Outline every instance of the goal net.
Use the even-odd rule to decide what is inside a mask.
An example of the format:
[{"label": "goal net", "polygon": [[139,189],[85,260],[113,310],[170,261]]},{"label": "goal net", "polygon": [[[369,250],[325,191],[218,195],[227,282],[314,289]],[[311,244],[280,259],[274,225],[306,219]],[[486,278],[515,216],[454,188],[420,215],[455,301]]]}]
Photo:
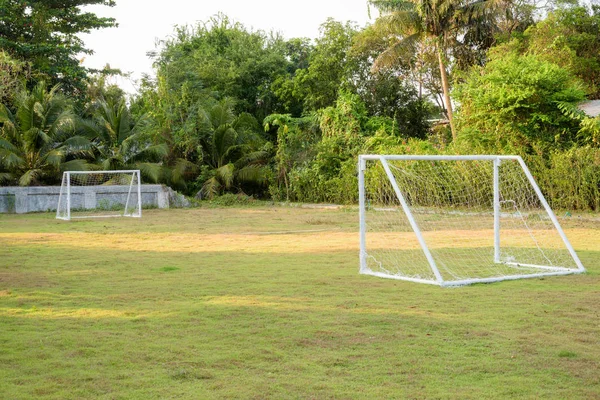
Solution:
[{"label": "goal net", "polygon": [[359,160],[360,230],[360,272],[375,276],[448,286],[513,279],[579,273],[585,270],[522,158],[515,156],[390,156],[364,155]]},{"label": "goal net", "polygon": [[72,171],[64,172],[58,202],[56,218],[66,220],[77,218],[130,217],[141,217],[141,183],[139,169],[129,171]]}]

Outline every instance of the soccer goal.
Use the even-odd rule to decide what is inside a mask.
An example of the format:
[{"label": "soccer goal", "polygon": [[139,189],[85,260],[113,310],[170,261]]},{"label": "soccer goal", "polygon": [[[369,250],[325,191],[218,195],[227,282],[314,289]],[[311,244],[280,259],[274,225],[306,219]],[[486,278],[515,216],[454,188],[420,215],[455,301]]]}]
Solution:
[{"label": "soccer goal", "polygon": [[141,217],[141,183],[139,170],[124,170],[122,171],[70,171],[64,172],[58,202],[56,218],[66,220],[81,218],[126,217]]},{"label": "soccer goal", "polygon": [[361,155],[359,159],[360,272],[368,275],[446,286],[453,286],[484,282],[580,273],[585,270],[524,161],[519,156],[405,156]]}]

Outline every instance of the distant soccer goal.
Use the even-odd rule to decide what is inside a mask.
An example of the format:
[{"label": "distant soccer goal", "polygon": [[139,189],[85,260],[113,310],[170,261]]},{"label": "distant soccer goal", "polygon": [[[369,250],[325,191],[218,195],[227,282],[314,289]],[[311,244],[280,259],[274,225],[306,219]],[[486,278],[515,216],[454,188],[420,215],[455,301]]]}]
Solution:
[{"label": "distant soccer goal", "polygon": [[363,155],[359,158],[360,238],[360,273],[383,277],[446,286],[464,285],[473,283],[580,273],[585,270],[524,161],[519,156],[403,156]]},{"label": "distant soccer goal", "polygon": [[139,170],[125,170],[123,171],[72,171],[64,172],[59,197],[56,218],[66,220],[81,218],[128,217],[141,217],[141,182]]}]

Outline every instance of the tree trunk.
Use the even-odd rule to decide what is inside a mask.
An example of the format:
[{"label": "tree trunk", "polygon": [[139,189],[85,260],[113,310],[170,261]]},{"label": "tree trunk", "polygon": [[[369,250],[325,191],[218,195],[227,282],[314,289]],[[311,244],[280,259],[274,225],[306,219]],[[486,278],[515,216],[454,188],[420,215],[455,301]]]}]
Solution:
[{"label": "tree trunk", "polygon": [[453,113],[452,106],[449,93],[449,87],[447,75],[442,55],[441,47],[438,43],[438,55],[439,65],[445,102],[447,113],[448,118],[450,125],[453,141],[457,140],[456,139],[456,131],[454,126],[453,117]]}]

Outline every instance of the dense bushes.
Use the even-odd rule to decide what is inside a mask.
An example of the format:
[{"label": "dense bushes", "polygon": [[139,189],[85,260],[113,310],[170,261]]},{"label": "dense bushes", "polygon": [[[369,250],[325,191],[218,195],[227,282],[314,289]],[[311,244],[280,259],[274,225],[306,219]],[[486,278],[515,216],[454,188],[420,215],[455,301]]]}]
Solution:
[{"label": "dense bushes", "polygon": [[457,87],[455,93],[460,106],[458,121],[459,139],[466,142],[474,148],[487,152],[530,154],[547,147],[567,148],[576,143],[576,135],[579,123],[563,113],[558,106],[561,102],[576,103],[586,99],[583,87],[569,71],[532,55],[520,56],[516,54],[503,52],[501,47],[492,53],[491,59],[485,67],[477,68],[470,73],[465,82]]},{"label": "dense bushes", "polygon": [[[464,48],[448,47],[447,66],[454,80],[458,137],[453,142],[448,124],[430,125],[431,119],[442,114],[441,89],[436,49],[427,41],[396,47],[398,36],[381,36],[381,30],[361,30],[353,24],[327,20],[318,39],[283,39],[280,35],[251,30],[221,14],[194,27],[178,27],[155,53],[156,79],[144,78],[138,95],[128,100],[118,88],[107,86],[104,78],[87,77],[87,93],[75,102],[53,89],[60,107],[51,107],[42,99],[25,106],[18,100],[33,96],[31,89],[39,73],[24,61],[0,52],[0,181],[10,184],[50,184],[58,182],[61,171],[70,168],[141,168],[145,181],[159,181],[190,195],[208,198],[230,193],[283,201],[322,202],[349,204],[357,202],[357,159],[359,154],[522,154],[555,207],[582,210],[600,208],[600,119],[582,115],[576,104],[589,96],[597,96],[600,67],[599,8],[563,7],[527,29],[528,21],[513,31],[509,29],[477,50],[477,57],[460,57]],[[375,62],[383,51],[394,55],[383,64]],[[36,117],[34,125],[25,123],[29,114]]]},{"label": "dense bushes", "polygon": [[575,147],[565,151],[554,150],[546,157],[534,156],[527,157],[526,161],[535,176],[538,183],[554,208],[570,210],[589,210],[600,211],[600,149],[589,146]]}]

